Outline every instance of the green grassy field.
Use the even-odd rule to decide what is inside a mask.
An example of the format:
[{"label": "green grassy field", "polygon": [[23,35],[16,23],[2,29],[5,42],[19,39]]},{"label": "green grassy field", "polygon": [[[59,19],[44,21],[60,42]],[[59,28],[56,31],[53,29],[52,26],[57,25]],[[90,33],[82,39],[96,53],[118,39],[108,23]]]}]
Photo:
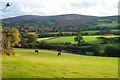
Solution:
[{"label": "green grassy field", "polygon": [[[74,41],[74,37],[76,36],[66,36],[62,37],[58,37],[51,39],[48,38],[50,37],[43,39],[45,38],[39,38],[38,41],[45,40],[49,43],[61,43],[70,42],[74,44],[77,42]],[[101,36],[98,36],[83,36],[83,39],[87,42],[92,44],[93,43],[99,43],[103,41],[101,40],[103,39],[97,38]],[[103,37],[116,37],[114,36],[102,36]]]},{"label": "green grassy field", "polygon": [[118,25],[118,22],[106,23],[100,23],[102,22],[99,23],[95,26],[102,26],[106,27],[115,28],[116,27],[117,29]]},{"label": "green grassy field", "polygon": [[40,50],[40,54],[36,54],[35,55],[34,50],[30,49],[15,49],[16,55],[17,56],[3,56],[2,58],[3,68],[2,66],[3,71],[3,75],[2,73],[3,78],[118,78],[118,58],[103,57],[87,56],[78,55],[65,53],[62,53],[62,56],[57,56],[56,57],[57,53],[56,51],[44,50]]}]

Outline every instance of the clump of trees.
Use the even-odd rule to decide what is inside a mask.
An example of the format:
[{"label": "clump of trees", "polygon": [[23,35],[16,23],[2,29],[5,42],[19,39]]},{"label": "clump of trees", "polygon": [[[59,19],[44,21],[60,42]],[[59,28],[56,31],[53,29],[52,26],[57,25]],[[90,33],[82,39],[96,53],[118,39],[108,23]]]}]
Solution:
[{"label": "clump of trees", "polygon": [[6,31],[8,32],[3,32],[2,37],[2,45],[1,43],[2,49],[2,54],[5,54],[9,56],[11,55],[15,55],[13,47],[17,45],[19,44],[17,43],[19,43],[21,39],[20,38],[20,34],[18,29],[16,28],[12,28],[8,30]]},{"label": "clump of trees", "polygon": [[30,43],[35,43],[37,41],[37,37],[38,38],[36,34],[28,34],[27,37],[27,42]]},{"label": "clump of trees", "polygon": [[89,43],[87,43],[87,42],[83,40],[83,38],[82,34],[78,32],[76,37],[75,38],[74,37],[75,43],[76,41],[78,46],[82,46],[89,45]]},{"label": "clump of trees", "polygon": [[106,34],[111,34],[111,28],[105,27],[104,27],[100,29],[100,34],[103,34],[101,35]]},{"label": "clump of trees", "polygon": [[104,55],[106,56],[113,57],[120,57],[120,49],[118,47],[108,46],[107,46],[104,51]]},{"label": "clump of trees", "polygon": [[36,34],[32,34],[26,33],[26,37],[21,37],[21,41],[20,42],[21,46],[19,47],[28,48],[37,48],[37,40],[38,36]]},{"label": "clump of trees", "polygon": [[96,56],[100,56],[101,54],[101,46],[98,44],[94,44],[90,45],[90,51],[94,52],[95,57]]},{"label": "clump of trees", "polygon": [[82,45],[83,39],[83,37],[82,36],[79,32],[75,38],[74,37],[75,43],[76,41],[79,46]]},{"label": "clump of trees", "polygon": [[38,38],[36,34],[28,34],[26,39],[27,41],[28,47],[31,48],[36,48],[36,47],[37,43],[36,45],[37,38]]}]

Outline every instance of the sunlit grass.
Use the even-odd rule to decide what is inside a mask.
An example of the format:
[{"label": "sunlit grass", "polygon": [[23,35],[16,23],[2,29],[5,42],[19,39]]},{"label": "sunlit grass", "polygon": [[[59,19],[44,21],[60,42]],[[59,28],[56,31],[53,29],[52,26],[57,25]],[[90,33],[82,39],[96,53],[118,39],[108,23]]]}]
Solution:
[{"label": "sunlit grass", "polygon": [[2,73],[3,78],[64,78],[62,77],[67,78],[117,78],[118,76],[118,58],[103,57],[87,56],[78,55],[65,53],[62,53],[62,56],[57,56],[56,57],[57,53],[56,51],[44,50],[40,50],[40,54],[35,54],[33,49],[15,49],[16,55],[17,56],[3,56],[3,60],[2,61],[3,65],[2,70],[3,68],[3,75]]}]

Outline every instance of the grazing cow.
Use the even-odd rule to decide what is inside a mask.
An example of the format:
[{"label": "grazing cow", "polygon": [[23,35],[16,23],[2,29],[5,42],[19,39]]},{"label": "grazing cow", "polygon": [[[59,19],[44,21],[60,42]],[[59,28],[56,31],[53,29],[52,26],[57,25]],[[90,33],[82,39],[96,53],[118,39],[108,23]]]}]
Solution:
[{"label": "grazing cow", "polygon": [[35,50],[36,51],[34,52],[39,54],[39,52],[36,48]]},{"label": "grazing cow", "polygon": [[61,50],[58,50],[58,52],[57,56],[61,56]]}]

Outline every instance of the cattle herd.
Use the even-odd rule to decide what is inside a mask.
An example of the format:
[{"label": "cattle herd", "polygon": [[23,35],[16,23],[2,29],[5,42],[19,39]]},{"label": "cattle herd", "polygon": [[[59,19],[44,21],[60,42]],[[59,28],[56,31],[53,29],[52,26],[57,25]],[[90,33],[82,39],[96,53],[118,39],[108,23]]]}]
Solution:
[{"label": "cattle herd", "polygon": [[[61,56],[61,52],[63,51],[59,50],[58,51],[57,56]],[[39,54],[39,50],[37,49],[35,49],[35,53]]]}]

